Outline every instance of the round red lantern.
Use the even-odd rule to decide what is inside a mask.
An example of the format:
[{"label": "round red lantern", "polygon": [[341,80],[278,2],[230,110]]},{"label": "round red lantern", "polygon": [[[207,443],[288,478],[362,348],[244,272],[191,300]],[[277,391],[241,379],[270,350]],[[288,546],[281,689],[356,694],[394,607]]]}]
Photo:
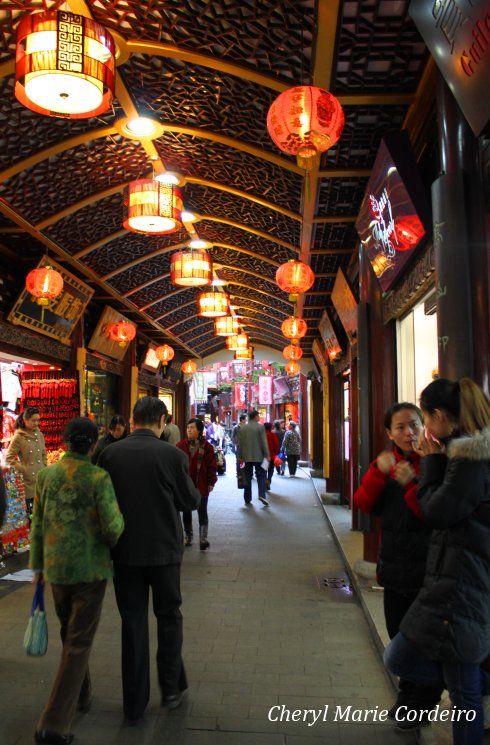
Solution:
[{"label": "round red lantern", "polygon": [[166,344],[159,346],[155,349],[155,353],[158,359],[163,365],[167,365],[169,361],[173,359],[175,354],[174,349],[170,346]]},{"label": "round red lantern", "polygon": [[297,156],[298,165],[308,170],[312,168],[319,155],[334,145],[340,137],[344,126],[344,114],[338,99],[327,91],[315,86],[298,86],[282,92],[272,103],[267,116],[267,128],[272,139],[278,148],[288,154]]},{"label": "round red lantern", "polygon": [[43,266],[33,270],[27,275],[25,284],[26,290],[38,304],[43,306],[48,305],[50,301],[57,298],[62,293],[64,284],[62,276],[60,273],[48,266]]},{"label": "round red lantern", "polygon": [[280,288],[282,290],[290,295],[290,300],[295,301],[298,295],[307,291],[313,284],[315,280],[315,275],[312,269],[308,265],[301,261],[297,260],[290,260],[278,268],[276,274],[276,282]]},{"label": "round red lantern", "polygon": [[205,249],[187,249],[183,251],[176,251],[171,255],[170,264],[170,277],[171,283],[180,286],[187,286],[192,287],[208,285],[212,284],[213,274],[213,268],[211,256]]},{"label": "round red lantern", "polygon": [[115,88],[115,43],[113,37],[102,25],[87,17],[65,11],[48,10],[43,12],[27,14],[20,21],[17,34],[15,80],[15,96],[26,107],[38,113],[54,117],[77,119],[98,116],[108,110],[113,100]]},{"label": "round red lantern", "polygon": [[216,318],[226,316],[229,312],[229,298],[227,294],[213,289],[213,290],[201,292],[198,298],[198,316],[203,317]]},{"label": "round red lantern", "polygon": [[193,374],[197,371],[197,365],[195,361],[193,360],[188,360],[183,363],[182,364],[181,369],[184,374],[192,375]]},{"label": "round red lantern", "polygon": [[305,320],[298,317],[290,316],[283,322],[281,326],[281,330],[284,336],[289,339],[297,339],[301,338],[305,336],[307,331],[307,325]]},{"label": "round red lantern", "polygon": [[183,208],[183,198],[181,189],[175,185],[163,183],[153,179],[140,179],[129,183],[128,187],[127,196],[125,203],[127,207],[127,217],[123,224],[126,229],[134,232],[146,234],[166,234],[174,232],[182,227],[181,216]]},{"label": "round red lantern", "polygon": [[296,361],[300,359],[303,355],[303,351],[297,344],[291,344],[286,346],[283,350],[283,357],[288,360],[292,360]]},{"label": "round red lantern", "polygon": [[116,342],[119,346],[124,347],[136,337],[136,327],[131,323],[127,321],[118,321],[120,322],[110,323],[107,329],[107,334],[110,340]]},{"label": "round red lantern", "polygon": [[299,362],[291,360],[291,361],[286,364],[285,367],[286,372],[290,375],[295,375],[299,373],[301,368]]},{"label": "round red lantern", "polygon": [[417,215],[408,215],[395,222],[395,234],[396,238],[393,242],[394,246],[397,251],[403,251],[410,250],[416,246],[424,235],[425,231],[423,226]]}]

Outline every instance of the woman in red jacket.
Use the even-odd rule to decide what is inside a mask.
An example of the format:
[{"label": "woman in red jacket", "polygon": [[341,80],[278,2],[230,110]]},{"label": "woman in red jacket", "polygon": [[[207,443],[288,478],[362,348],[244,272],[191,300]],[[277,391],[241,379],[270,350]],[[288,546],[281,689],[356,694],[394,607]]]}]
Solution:
[{"label": "woman in red jacket", "polygon": [[[209,548],[208,533],[208,515],[207,510],[208,496],[213,489],[217,479],[216,459],[214,449],[204,436],[204,424],[201,419],[193,418],[188,421],[186,433],[187,437],[175,445],[188,455],[190,476],[193,482],[201,494],[201,500],[198,510],[200,545],[200,551]],[[183,522],[185,534],[185,546],[191,546],[193,538],[192,512],[183,512]]]},{"label": "woman in red jacket", "polygon": [[270,422],[266,422],[264,425],[269,451],[269,464],[266,482],[266,490],[270,490],[272,478],[275,466],[274,461],[279,452],[280,448],[279,440],[276,434],[272,430],[272,426]]},{"label": "woman in red jacket", "polygon": [[[354,503],[357,509],[381,518],[381,531],[377,569],[378,582],[384,589],[384,608],[386,627],[391,640],[398,632],[401,621],[416,597],[423,583],[431,530],[423,523],[416,493],[418,476],[420,471],[420,456],[414,451],[423,426],[422,412],[412,403],[397,403],[386,413],[384,422],[387,435],[393,445],[392,450],[382,452],[371,464],[354,496]],[[400,679],[398,698],[389,713],[390,718],[396,719],[400,729],[409,729],[421,723],[406,720],[401,721],[396,715],[397,709],[405,705],[408,709],[431,710],[440,699],[441,689],[417,686],[406,680]]]}]

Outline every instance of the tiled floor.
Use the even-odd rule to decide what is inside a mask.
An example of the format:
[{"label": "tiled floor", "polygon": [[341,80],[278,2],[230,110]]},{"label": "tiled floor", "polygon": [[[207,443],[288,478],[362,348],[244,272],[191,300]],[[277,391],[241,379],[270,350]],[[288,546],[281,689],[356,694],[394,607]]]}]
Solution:
[{"label": "tiled floor", "polygon": [[[345,589],[319,589],[318,577],[340,577],[345,570],[310,481],[301,470],[296,478],[274,476],[269,509],[257,501],[255,481],[253,507],[244,508],[242,494],[235,487],[230,456],[230,475],[222,477],[210,498],[210,550],[203,554],[196,545],[186,549],[182,577],[185,642],[184,655],[190,681],[189,696],[182,707],[170,713],[159,708],[159,693],[153,668],[151,701],[142,725],[130,729],[122,725],[119,661],[119,619],[111,586],[108,591],[91,663],[95,699],[90,713],[76,719],[73,728],[79,745],[139,745],[145,743],[157,745],[312,745],[316,742],[331,745],[412,745],[415,736],[395,733],[391,723],[369,724],[335,721],[336,707],[359,709],[389,708],[393,699],[393,690],[380,661],[363,614],[356,600]],[[61,648],[49,593],[50,647],[45,659],[26,658],[21,647],[32,592],[30,586],[24,585],[0,600],[0,745],[22,745],[31,741],[36,720],[48,694]],[[321,715],[315,725],[292,720],[293,710],[321,710]],[[272,721],[280,711],[290,712],[290,721]]]}]

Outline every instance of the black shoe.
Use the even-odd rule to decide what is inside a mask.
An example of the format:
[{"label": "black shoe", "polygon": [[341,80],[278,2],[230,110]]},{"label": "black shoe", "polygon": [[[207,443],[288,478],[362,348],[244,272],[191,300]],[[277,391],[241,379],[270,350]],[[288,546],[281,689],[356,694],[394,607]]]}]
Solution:
[{"label": "black shoe", "polygon": [[266,497],[259,496],[259,500],[266,506],[270,505],[269,504],[268,499],[267,501]]},{"label": "black shoe", "polygon": [[[408,731],[416,729],[420,727],[426,726],[430,724],[428,717],[428,712],[424,711],[424,712],[417,715],[417,716],[414,720],[405,718],[397,721],[397,729],[403,731]],[[408,709],[407,714],[412,711],[415,709]]]},{"label": "black shoe", "polygon": [[73,742],[74,738],[73,734],[62,735],[58,733],[53,732],[49,730],[36,730],[34,734],[34,738],[36,743],[43,743],[46,745],[68,745]]},{"label": "black shoe", "polygon": [[175,709],[179,707],[183,701],[186,690],[185,690],[173,695],[162,697],[162,707],[165,707],[169,709]]},{"label": "black shoe", "polygon": [[208,540],[206,540],[200,542],[200,550],[203,551],[207,550],[209,548],[210,544]]}]

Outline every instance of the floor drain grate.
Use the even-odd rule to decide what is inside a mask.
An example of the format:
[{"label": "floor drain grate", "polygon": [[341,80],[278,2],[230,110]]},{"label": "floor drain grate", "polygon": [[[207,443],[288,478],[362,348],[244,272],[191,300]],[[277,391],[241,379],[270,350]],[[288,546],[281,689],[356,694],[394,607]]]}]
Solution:
[{"label": "floor drain grate", "polygon": [[325,590],[328,592],[331,599],[336,602],[350,602],[354,601],[355,597],[354,591],[351,585],[347,574],[342,574],[337,576],[325,575],[316,577],[316,582],[319,589]]}]

